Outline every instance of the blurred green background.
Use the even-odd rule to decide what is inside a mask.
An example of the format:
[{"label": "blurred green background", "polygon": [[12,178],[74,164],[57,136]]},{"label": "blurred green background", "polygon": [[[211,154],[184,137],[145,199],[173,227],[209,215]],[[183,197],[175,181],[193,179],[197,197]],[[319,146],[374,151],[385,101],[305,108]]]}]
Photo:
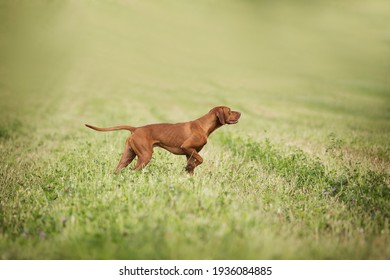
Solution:
[{"label": "blurred green background", "polygon": [[[389,112],[389,23],[390,5],[385,1],[198,1],[28,1],[2,1],[0,5],[1,34],[0,55],[0,90],[2,101],[1,119],[12,117],[11,111],[34,109],[49,114],[50,108],[57,105],[47,103],[53,98],[62,99],[57,103],[87,112],[89,103],[101,102],[101,109],[115,105],[115,112],[131,111],[147,114],[152,110],[160,116],[162,121],[175,121],[187,116],[179,111],[184,107],[192,110],[191,118],[218,104],[233,105],[247,113],[248,131],[261,124],[258,119],[264,119],[264,128],[269,129],[267,121],[279,120],[282,126],[293,122],[300,139],[305,136],[300,133],[302,118],[322,118],[316,124],[327,129],[341,118],[358,129],[373,129],[370,123],[367,127],[366,118],[374,118],[378,130],[388,130]],[[284,138],[296,138],[289,130],[285,136],[286,126],[276,131]],[[84,94],[85,100],[81,101],[73,97]],[[343,133],[351,128],[343,126],[338,129]],[[372,131],[367,131],[367,138],[373,139]],[[149,119],[135,120],[138,125]],[[78,114],[69,108],[68,114]]]}]

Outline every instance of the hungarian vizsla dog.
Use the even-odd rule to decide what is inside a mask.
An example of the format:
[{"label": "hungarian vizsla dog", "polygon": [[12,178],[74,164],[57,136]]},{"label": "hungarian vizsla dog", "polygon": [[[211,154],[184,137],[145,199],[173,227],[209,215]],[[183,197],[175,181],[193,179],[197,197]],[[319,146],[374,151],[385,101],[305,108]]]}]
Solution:
[{"label": "hungarian vizsla dog", "polygon": [[192,175],[195,168],[203,162],[202,157],[198,154],[206,143],[209,135],[218,128],[226,124],[236,124],[241,116],[241,112],[233,111],[225,106],[219,106],[212,109],[205,115],[193,121],[171,124],[164,123],[158,124],[153,124],[139,127],[127,126],[117,126],[106,128],[101,128],[85,124],[87,127],[99,131],[128,130],[132,132],[131,136],[127,138],[124,151],[120,161],[116,168],[116,172],[129,165],[137,155],[138,159],[134,169],[139,170],[145,167],[151,160],[153,151],[153,147],[161,147],[176,155],[185,155],[187,159],[186,171]]}]

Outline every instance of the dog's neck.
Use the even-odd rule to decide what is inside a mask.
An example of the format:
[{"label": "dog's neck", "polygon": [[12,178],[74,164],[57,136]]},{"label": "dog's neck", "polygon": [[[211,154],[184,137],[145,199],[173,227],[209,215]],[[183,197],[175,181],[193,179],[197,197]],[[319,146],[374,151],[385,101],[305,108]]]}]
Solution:
[{"label": "dog's neck", "polygon": [[207,136],[217,129],[222,126],[217,117],[217,116],[214,115],[214,118],[210,118],[209,115],[210,114],[207,114],[203,116],[194,121],[197,122],[198,122],[207,135]]}]

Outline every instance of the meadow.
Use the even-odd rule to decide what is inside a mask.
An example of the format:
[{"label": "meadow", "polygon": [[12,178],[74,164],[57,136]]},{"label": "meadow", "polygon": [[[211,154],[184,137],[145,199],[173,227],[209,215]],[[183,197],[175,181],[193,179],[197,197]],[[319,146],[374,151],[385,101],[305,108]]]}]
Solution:
[{"label": "meadow", "polygon": [[[15,1],[1,0],[0,9],[0,259],[390,259],[390,144],[390,4],[386,1],[245,1],[223,0],[179,1],[170,0],[150,1],[105,0],[97,1]],[[201,154],[205,161],[190,177],[185,171],[185,157],[173,155],[162,149],[155,149],[151,163],[139,173],[128,168],[115,175],[113,171],[120,158],[128,131],[101,133],[85,128],[85,123],[104,127],[123,124],[139,126],[151,123],[188,121],[199,117],[218,105],[225,105],[243,113],[238,124],[220,128],[212,134]]]}]

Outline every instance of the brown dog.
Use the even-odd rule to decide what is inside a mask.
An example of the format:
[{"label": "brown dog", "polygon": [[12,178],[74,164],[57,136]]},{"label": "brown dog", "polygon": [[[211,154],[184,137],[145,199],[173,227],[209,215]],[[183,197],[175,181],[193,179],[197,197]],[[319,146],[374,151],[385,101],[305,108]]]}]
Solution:
[{"label": "brown dog", "polygon": [[212,109],[205,115],[193,121],[173,124],[153,124],[139,127],[125,126],[118,126],[107,128],[100,128],[86,124],[87,127],[99,131],[128,130],[132,132],[131,136],[127,138],[124,152],[119,163],[116,168],[117,171],[128,166],[137,155],[138,160],[134,169],[139,170],[145,167],[151,160],[153,151],[153,147],[157,146],[165,149],[176,155],[186,155],[187,161],[186,171],[193,174],[195,168],[203,162],[202,158],[198,153],[207,142],[208,136],[215,130],[225,124],[236,124],[241,116],[241,113],[224,106],[220,106]]}]

